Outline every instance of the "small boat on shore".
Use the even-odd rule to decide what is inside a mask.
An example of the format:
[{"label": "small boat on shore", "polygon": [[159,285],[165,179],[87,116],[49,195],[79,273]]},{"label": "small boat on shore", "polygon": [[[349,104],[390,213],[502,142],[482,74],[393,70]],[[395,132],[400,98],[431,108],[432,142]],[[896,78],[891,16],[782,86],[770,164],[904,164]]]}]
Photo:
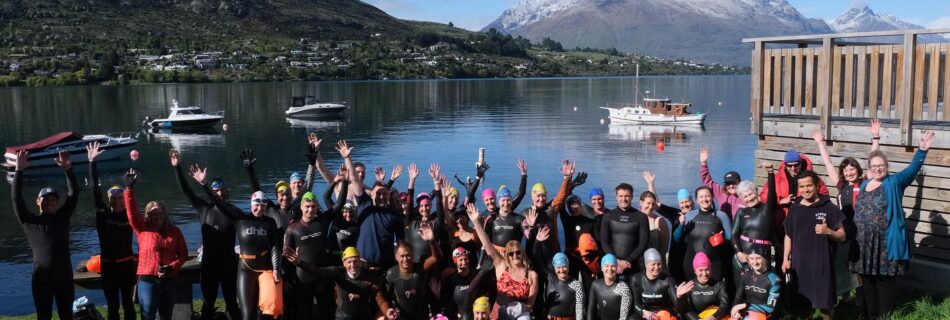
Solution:
[{"label": "small boat on shore", "polygon": [[169,115],[165,118],[161,118],[153,119],[147,115],[143,123],[152,128],[187,129],[212,128],[224,118],[224,111],[220,111],[212,113],[206,113],[200,107],[194,106],[189,106],[181,107],[177,100],[173,100]]},{"label": "small boat on shore", "polygon": [[129,153],[129,149],[138,142],[130,132],[88,135],[84,135],[67,130],[29,144],[24,145],[7,147],[5,151],[5,167],[15,166],[17,152],[23,150],[29,152],[28,159],[30,165],[35,167],[56,165],[54,159],[60,151],[65,151],[70,154],[70,159],[74,163],[88,162],[86,147],[89,143],[99,142],[103,151],[98,159],[103,160],[113,159]]},{"label": "small boat on shore", "polygon": [[292,106],[284,112],[287,117],[324,117],[337,116],[348,107],[343,103],[320,102],[313,96],[296,96],[292,98]]},{"label": "small boat on shore", "polygon": [[670,99],[644,98],[643,105],[616,103],[608,103],[607,107],[600,108],[608,110],[611,123],[652,124],[685,124],[700,125],[704,122],[706,115],[701,113],[691,113],[688,109],[692,104],[684,102],[671,102]]}]

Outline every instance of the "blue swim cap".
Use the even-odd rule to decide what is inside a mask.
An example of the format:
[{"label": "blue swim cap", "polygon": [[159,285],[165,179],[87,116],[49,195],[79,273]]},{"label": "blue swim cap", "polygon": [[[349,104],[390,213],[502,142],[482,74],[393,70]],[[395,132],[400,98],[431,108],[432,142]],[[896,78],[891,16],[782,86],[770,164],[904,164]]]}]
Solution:
[{"label": "blue swim cap", "polygon": [[678,201],[689,200],[691,199],[691,195],[689,191],[688,190],[684,188],[685,189],[679,189],[677,195],[677,197]]},{"label": "blue swim cap", "polygon": [[593,187],[590,191],[589,194],[589,198],[591,199],[595,196],[604,196],[604,192],[601,188],[597,187]]},{"label": "blue swim cap", "polygon": [[293,172],[292,173],[290,177],[290,182],[304,180],[304,175],[299,172],[295,172],[297,171]]},{"label": "blue swim cap", "polygon": [[607,265],[617,265],[618,263],[616,256],[612,254],[605,254],[601,259],[601,268],[603,268]]},{"label": "blue swim cap", "polygon": [[554,255],[552,262],[553,267],[557,268],[558,267],[564,267],[568,266],[568,258],[566,254],[559,252]]},{"label": "blue swim cap", "polygon": [[505,185],[501,185],[503,186],[500,186],[496,195],[498,199],[505,198],[505,197],[509,198],[513,197],[511,192],[509,188],[508,189]]},{"label": "blue swim cap", "polygon": [[213,179],[210,185],[211,187],[211,189],[221,189],[225,187],[225,184],[223,179],[219,178],[214,178],[216,179]]}]

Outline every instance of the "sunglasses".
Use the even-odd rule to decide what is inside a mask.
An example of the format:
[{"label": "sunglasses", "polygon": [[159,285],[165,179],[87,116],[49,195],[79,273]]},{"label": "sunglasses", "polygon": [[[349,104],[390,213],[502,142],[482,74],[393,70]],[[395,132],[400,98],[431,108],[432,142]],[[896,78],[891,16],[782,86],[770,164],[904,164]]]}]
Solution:
[{"label": "sunglasses", "polygon": [[801,163],[786,163],[786,167],[791,168],[799,168],[801,165]]},{"label": "sunglasses", "polygon": [[521,251],[512,251],[507,253],[508,257],[511,257],[520,256]]}]

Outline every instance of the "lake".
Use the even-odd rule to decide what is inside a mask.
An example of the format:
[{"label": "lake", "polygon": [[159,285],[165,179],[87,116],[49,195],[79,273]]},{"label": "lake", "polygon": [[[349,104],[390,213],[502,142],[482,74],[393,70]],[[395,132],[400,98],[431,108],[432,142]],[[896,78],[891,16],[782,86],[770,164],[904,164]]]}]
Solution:
[{"label": "lake", "polygon": [[[473,176],[478,147],[486,148],[486,160],[490,165],[485,185],[494,189],[503,183],[516,188],[518,181],[517,159],[527,159],[530,183],[544,182],[553,195],[561,180],[559,168],[562,158],[577,161],[577,170],[589,172],[588,182],[574,192],[584,197],[593,185],[609,190],[621,182],[632,183],[636,194],[646,189],[641,172],[648,169],[656,173],[660,202],[674,203],[677,189],[699,187],[698,154],[704,144],[711,148],[710,168],[717,181],[728,170],[737,170],[743,177],[752,178],[756,137],[750,134],[749,76],[641,77],[639,87],[642,94],[692,102],[694,111],[708,114],[705,127],[640,126],[600,124],[608,113],[598,108],[609,102],[634,102],[636,94],[634,77],[587,78],[455,80],[193,84],[173,84],[0,89],[0,146],[25,144],[58,132],[71,130],[86,134],[128,131],[138,132],[140,159],[133,163],[128,157],[100,163],[103,186],[122,183],[121,170],[133,167],[141,172],[137,188],[139,201],[161,200],[170,208],[172,217],[185,234],[191,252],[200,246],[200,230],[193,211],[179,191],[167,158],[168,148],[180,149],[184,162],[210,165],[209,174],[229,181],[233,202],[247,210],[250,187],[238,156],[245,147],[253,148],[258,159],[256,170],[266,191],[278,180],[287,179],[292,171],[307,169],[304,155],[307,132],[316,132],[324,141],[322,149],[332,171],[342,162],[333,147],[340,138],[355,146],[353,160],[391,170],[394,164],[415,162],[424,168],[437,161],[449,175]],[[0,315],[34,313],[30,291],[31,251],[12,211],[9,183],[0,183],[0,228],[0,292]],[[166,115],[173,98],[183,105],[200,105],[206,112],[224,110],[229,130],[205,134],[152,134],[138,131],[144,116]],[[71,226],[72,258],[74,265],[98,252],[92,198],[86,184],[87,164],[76,165],[78,180],[83,186]],[[329,101],[346,101],[351,107],[341,119],[321,121],[288,120],[283,115],[292,95],[312,94]],[[40,170],[25,177],[24,197],[29,205],[41,186],[51,185],[65,190],[65,180],[60,170]],[[98,305],[106,305],[100,290],[76,290],[77,297],[87,295]],[[421,170],[417,191],[432,187],[425,169]],[[325,191],[325,183],[319,178],[313,189]],[[395,186],[404,190],[407,182],[404,176]],[[607,197],[607,206],[616,206],[612,196]],[[663,152],[658,151],[657,141],[663,141]]]}]

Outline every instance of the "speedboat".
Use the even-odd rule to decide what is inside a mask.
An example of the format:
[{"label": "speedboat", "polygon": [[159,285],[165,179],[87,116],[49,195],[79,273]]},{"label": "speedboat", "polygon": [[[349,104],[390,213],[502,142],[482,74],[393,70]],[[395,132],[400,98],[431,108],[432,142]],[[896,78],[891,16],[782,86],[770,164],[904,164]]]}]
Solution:
[{"label": "speedboat", "polygon": [[611,123],[654,124],[685,124],[702,125],[707,115],[700,113],[692,113],[687,110],[692,104],[683,102],[677,103],[671,102],[670,99],[644,98],[643,105],[639,105],[619,103],[608,103],[607,107],[600,108],[608,110]]},{"label": "speedboat", "polygon": [[191,129],[202,128],[209,128],[214,126],[224,118],[224,111],[220,111],[212,113],[205,113],[201,108],[194,106],[189,106],[181,107],[177,100],[173,100],[169,116],[164,118],[153,119],[147,115],[143,123],[153,128]]},{"label": "speedboat", "polygon": [[334,116],[338,115],[348,107],[345,104],[341,103],[319,102],[314,96],[297,96],[292,98],[292,106],[284,112],[287,117],[319,117]]},{"label": "speedboat", "polygon": [[66,151],[70,156],[70,160],[74,163],[88,162],[86,146],[93,142],[99,142],[103,152],[96,160],[107,160],[117,158],[128,153],[131,146],[135,145],[137,141],[130,132],[88,135],[84,135],[71,131],[59,133],[29,144],[17,146],[7,147],[5,151],[6,166],[15,166],[18,151],[24,150],[28,152],[28,160],[31,166],[48,166],[55,165],[55,159],[60,151]]}]

